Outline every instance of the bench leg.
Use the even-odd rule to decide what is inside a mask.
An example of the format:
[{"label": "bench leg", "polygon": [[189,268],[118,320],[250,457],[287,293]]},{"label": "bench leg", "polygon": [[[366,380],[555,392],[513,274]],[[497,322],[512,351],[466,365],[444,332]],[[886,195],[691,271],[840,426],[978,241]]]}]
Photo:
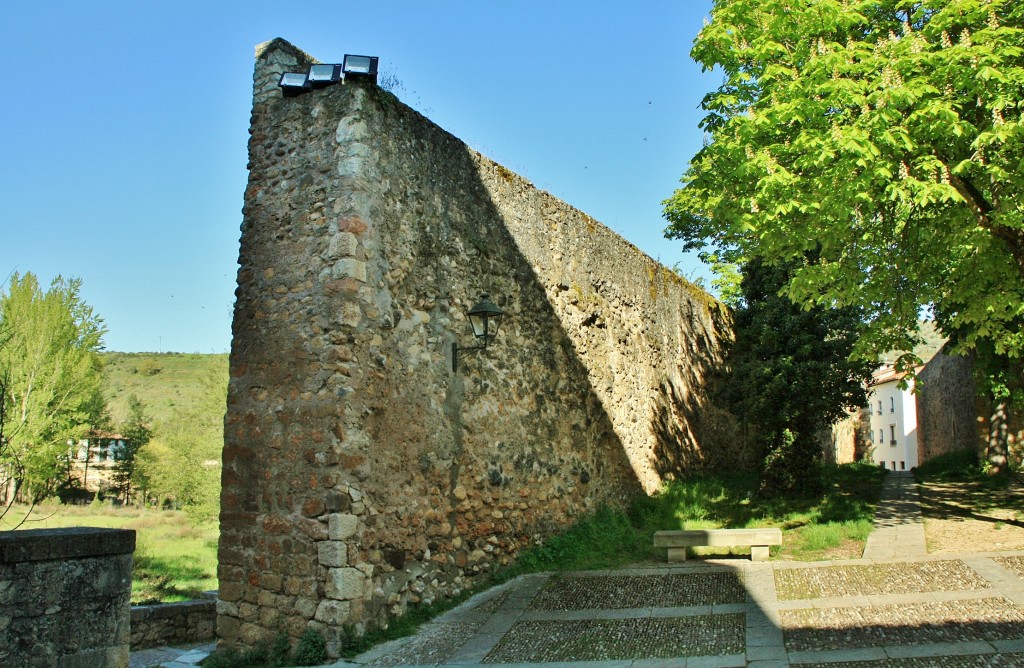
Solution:
[{"label": "bench leg", "polygon": [[667,550],[667,562],[677,562],[686,561],[686,547],[669,547]]},{"label": "bench leg", "polygon": [[769,558],[769,546],[751,546],[751,561],[767,561]]}]

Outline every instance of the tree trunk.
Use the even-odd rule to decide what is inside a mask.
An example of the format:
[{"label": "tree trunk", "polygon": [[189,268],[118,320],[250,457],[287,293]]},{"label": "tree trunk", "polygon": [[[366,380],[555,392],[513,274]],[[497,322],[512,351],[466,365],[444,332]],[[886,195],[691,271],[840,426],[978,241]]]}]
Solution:
[{"label": "tree trunk", "polygon": [[986,457],[989,467],[989,471],[993,476],[1008,471],[1009,453],[1008,423],[1009,413],[1009,399],[1003,398],[994,401],[988,423],[988,432],[986,442]]}]

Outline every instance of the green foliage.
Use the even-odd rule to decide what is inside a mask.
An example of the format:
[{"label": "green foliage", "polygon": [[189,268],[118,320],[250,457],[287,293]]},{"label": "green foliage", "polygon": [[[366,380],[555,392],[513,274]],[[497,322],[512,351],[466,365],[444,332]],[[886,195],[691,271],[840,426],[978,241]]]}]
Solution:
[{"label": "green foliage", "polygon": [[[715,0],[710,23],[700,32],[690,55],[707,69],[720,69],[725,81],[702,101],[709,140],[689,164],[679,189],[665,204],[669,236],[682,240],[689,250],[711,246],[721,262],[756,257],[779,263],[801,259],[808,250],[817,250],[822,260],[793,272],[784,292],[803,305],[856,305],[869,325],[856,350],[869,360],[889,350],[913,350],[920,310],[932,306],[945,333],[958,333],[961,346],[970,349],[987,340],[996,354],[1019,359],[1024,353],[1024,147],[1024,4],[1013,0],[822,0],[798,3],[791,0]],[[903,369],[916,360],[909,352],[898,361]]]},{"label": "green foliage", "polygon": [[152,439],[138,452],[135,484],[146,496],[172,500],[183,508],[193,522],[197,524],[212,521],[217,517],[219,510],[221,452],[223,447],[223,418],[226,406],[227,375],[211,370],[206,376],[196,381],[203,391],[191,403],[179,406],[177,412],[165,422],[157,424]]},{"label": "green foliage", "polygon": [[[171,420],[181,405],[187,406],[201,400],[205,390],[202,383],[196,380],[212,375],[227,377],[228,358],[227,354],[139,353],[106,352],[102,354],[104,370],[103,393],[115,424],[124,423],[129,417],[129,400],[133,395],[144,405],[154,427]],[[159,373],[152,375],[141,374],[137,369],[151,366],[161,369]]]},{"label": "green foliage", "polygon": [[124,502],[128,502],[131,496],[137,465],[136,458],[138,451],[148,443],[152,436],[152,431],[150,427],[150,420],[141,401],[134,395],[130,395],[128,399],[128,418],[119,426],[118,431],[125,441],[125,446],[120,458],[116,463],[112,476],[113,485]]},{"label": "green foliage", "polygon": [[563,533],[553,536],[541,544],[523,551],[517,558],[515,564],[501,573],[499,580],[507,579],[523,573],[557,570],[580,570],[606,568],[621,565],[645,556],[650,546],[646,536],[638,530],[624,511],[603,505],[592,514],[584,516]]},{"label": "green foliage", "polygon": [[293,659],[296,666],[311,666],[323,664],[327,661],[326,642],[322,635],[314,629],[308,627],[300,637],[296,645]]},{"label": "green foliage", "polygon": [[873,365],[850,359],[860,327],[859,311],[851,308],[800,307],[778,293],[795,271],[814,262],[804,261],[773,267],[756,258],[742,267],[741,299],[735,314],[736,339],[728,353],[729,372],[720,381],[718,394],[731,411],[754,426],[762,453],[761,492],[767,494],[816,493],[820,487],[818,433],[845,415],[846,411],[866,403],[864,387]]},{"label": "green foliage", "polygon": [[293,652],[288,636],[280,632],[271,643],[264,642],[243,651],[232,648],[219,649],[208,657],[202,664],[204,668],[278,668],[292,666],[309,666],[322,664],[327,662],[326,643],[322,635],[314,629],[308,627],[298,641]]},{"label": "green foliage", "polygon": [[[57,277],[44,292],[33,273],[12,274],[6,294],[0,294],[0,332],[3,336],[0,348],[0,472],[0,482],[8,482],[31,503],[36,503],[52,493],[67,468],[68,442],[83,437],[103,413],[103,400],[100,392],[101,368],[99,353],[105,328],[102,321],[80,297],[81,280]],[[6,505],[0,516],[11,506]]]},{"label": "green foliage", "polygon": [[[873,526],[873,516],[885,471],[876,466],[853,464],[823,468],[820,494],[797,493],[769,498],[755,495],[759,482],[756,476],[749,474],[702,476],[673,483],[647,503],[647,531],[666,529],[735,528],[777,526],[784,530],[783,546],[772,550],[785,558],[819,560],[823,558],[857,556],[862,552],[863,542]],[[697,550],[703,553],[714,551],[709,548]],[[845,545],[851,546],[844,550],[832,552]]]}]

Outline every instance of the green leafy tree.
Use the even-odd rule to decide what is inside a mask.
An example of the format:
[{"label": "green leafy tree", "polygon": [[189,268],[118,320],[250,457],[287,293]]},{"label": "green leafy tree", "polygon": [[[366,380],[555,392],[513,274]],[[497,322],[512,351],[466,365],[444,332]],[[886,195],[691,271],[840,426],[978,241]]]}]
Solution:
[{"label": "green leafy tree", "polygon": [[721,394],[727,405],[755,427],[762,452],[761,492],[767,495],[797,493],[814,494],[821,491],[820,462],[821,446],[816,436],[851,409],[866,404],[865,386],[874,365],[849,359],[861,324],[857,309],[802,308],[779,294],[792,272],[805,264],[792,262],[781,268],[755,259],[742,267],[741,296],[735,311],[736,339],[728,354],[729,371],[723,380]]},{"label": "green leafy tree", "polygon": [[149,417],[142,402],[136,395],[132,394],[128,397],[127,417],[121,424],[118,430],[124,441],[124,446],[115,465],[112,477],[112,481],[118,493],[126,504],[130,501],[133,490],[133,483],[137,466],[137,452],[150,441],[152,434]]},{"label": "green leafy tree", "polygon": [[[932,306],[945,333],[957,332],[962,348],[971,349],[983,342],[997,355],[1019,359],[1024,353],[1024,67],[1024,3],[1015,0],[715,0],[711,20],[701,31],[690,54],[707,69],[721,70],[725,81],[704,98],[706,145],[690,162],[678,191],[666,203],[667,233],[692,250],[709,247],[720,262],[758,257],[783,264],[814,248],[821,260],[793,271],[784,293],[803,305],[856,305],[868,324],[855,352],[869,358],[890,350],[914,350],[920,310]],[[897,362],[907,370],[916,361],[909,352]]]},{"label": "green leafy tree", "polygon": [[1,516],[7,513],[18,498],[33,505],[53,492],[67,470],[69,442],[83,437],[102,412],[100,349],[105,328],[102,321],[80,297],[81,280],[57,277],[45,292],[32,273],[11,275],[8,292],[0,295],[0,329],[6,337],[0,350],[0,388],[4,392],[0,404],[0,473],[6,494]]},{"label": "green leafy tree", "polygon": [[183,508],[193,522],[200,523],[215,519],[219,510],[221,455],[223,447],[223,419],[226,408],[227,374],[212,374],[200,380],[204,390],[200,398],[177,411],[170,420],[156,425],[152,438],[137,454],[136,484],[147,496],[172,500]]}]

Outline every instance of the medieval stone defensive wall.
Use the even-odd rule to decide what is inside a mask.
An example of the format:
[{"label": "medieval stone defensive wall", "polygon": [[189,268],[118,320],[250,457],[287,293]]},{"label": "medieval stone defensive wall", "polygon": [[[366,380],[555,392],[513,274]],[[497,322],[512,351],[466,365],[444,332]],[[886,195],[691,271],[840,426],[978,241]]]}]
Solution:
[{"label": "medieval stone defensive wall", "polygon": [[[413,603],[457,593],[525,548],[597,507],[658,489],[666,478],[716,462],[735,463],[740,450],[733,419],[707,402],[704,385],[732,331],[722,305],[599,223],[471,149],[390,94],[369,83],[348,82],[286,98],[276,86],[282,71],[304,71],[315,60],[281,39],[257,47],[248,185],[245,198],[225,435],[219,564],[218,634],[223,642],[249,644],[282,631],[295,638],[312,625],[335,643],[343,625],[381,625]],[[458,371],[452,369],[452,344],[474,345],[466,312],[485,291],[507,313],[495,343],[482,352],[460,355]]]}]

